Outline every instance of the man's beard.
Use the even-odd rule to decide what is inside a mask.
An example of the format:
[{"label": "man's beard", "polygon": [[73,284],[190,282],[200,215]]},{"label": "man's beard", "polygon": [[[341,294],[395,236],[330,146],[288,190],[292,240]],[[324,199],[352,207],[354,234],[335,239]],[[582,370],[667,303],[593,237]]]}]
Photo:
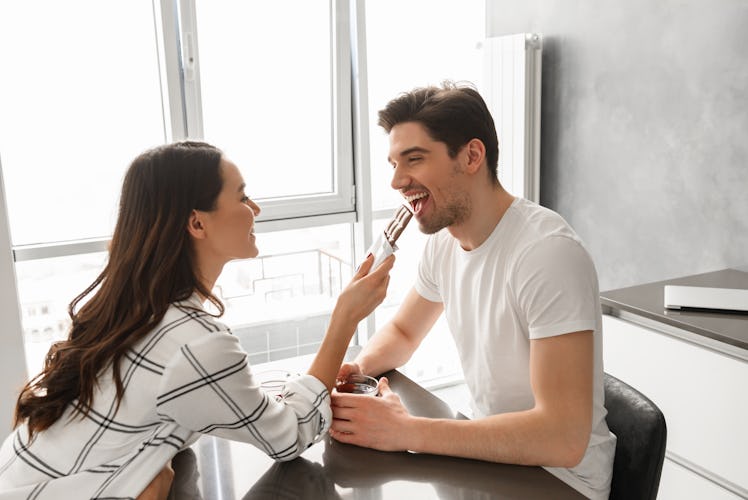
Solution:
[{"label": "man's beard", "polygon": [[446,227],[462,223],[467,219],[470,212],[471,205],[470,200],[465,193],[461,193],[448,202],[447,206],[442,209],[436,209],[428,220],[418,221],[420,231],[426,234],[433,234]]}]

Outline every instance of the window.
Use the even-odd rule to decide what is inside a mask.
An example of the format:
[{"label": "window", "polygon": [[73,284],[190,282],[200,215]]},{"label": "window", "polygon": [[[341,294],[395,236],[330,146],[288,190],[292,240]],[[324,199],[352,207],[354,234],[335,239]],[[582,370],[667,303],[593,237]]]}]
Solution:
[{"label": "window", "polygon": [[[68,334],[67,304],[100,272],[102,254],[78,254],[75,245],[84,242],[81,248],[90,248],[90,241],[105,238],[111,231],[121,179],[128,162],[143,149],[165,141],[157,46],[153,33],[153,8],[150,0],[100,3],[93,0],[78,0],[66,2],[4,2],[0,8],[0,60],[4,76],[0,81],[0,149],[11,238],[17,259],[16,274],[29,373],[37,374],[50,343]],[[23,261],[25,250],[46,258]],[[13,286],[13,279],[7,279],[1,286]],[[133,38],[132,33],[147,34]]]},{"label": "window", "polygon": [[71,321],[67,313],[68,304],[92,282],[100,272],[106,260],[105,252],[83,254],[22,261],[16,263],[16,274],[19,300],[25,306],[22,312],[22,322],[25,339],[26,359],[29,374],[33,375],[41,370],[44,358],[52,342],[66,338]]},{"label": "window", "polygon": [[182,28],[183,43],[196,47],[186,49],[196,61],[195,71],[186,73],[199,81],[201,120],[194,120],[197,135],[221,146],[237,164],[245,166],[252,197],[264,206],[260,221],[335,212],[353,212],[350,128],[350,65],[347,2],[338,2],[334,5],[328,0],[293,0],[282,2],[263,2],[196,0],[195,28],[197,35],[191,32],[189,19]]},{"label": "window", "polygon": [[122,175],[129,161],[145,148],[165,141],[159,74],[158,52],[153,32],[153,10],[150,0],[102,3],[95,0],[75,0],[63,2],[49,0],[37,2],[3,2],[0,8],[0,65],[3,69],[0,87],[0,148],[13,246],[103,237],[110,234]]},{"label": "window", "polygon": [[[216,290],[226,303],[225,321],[236,330],[255,362],[313,351],[318,345],[335,298],[352,273],[354,211],[350,97],[349,2],[324,0],[283,2],[132,0],[102,3],[94,0],[46,1],[26,5],[23,1],[0,5],[0,59],[5,77],[0,80],[0,150],[7,208],[28,370],[37,374],[50,343],[66,336],[69,326],[68,303],[94,279],[106,261],[106,243],[113,228],[123,173],[133,158],[148,147],[185,138],[206,139],[222,148],[243,172],[250,193],[264,208],[257,227],[261,258],[228,265]],[[268,335],[273,323],[287,322],[274,330],[294,329],[294,336]],[[263,334],[266,341],[261,349],[257,345]],[[3,287],[13,287],[12,280],[4,280]]]},{"label": "window", "polygon": [[352,244],[350,223],[259,234],[256,241],[261,255],[253,259],[234,261],[227,264],[217,283],[215,292],[222,300],[226,308],[222,321],[230,325],[250,357],[250,363],[259,363],[316,352],[325,333],[331,312],[338,296],[352,276]]}]

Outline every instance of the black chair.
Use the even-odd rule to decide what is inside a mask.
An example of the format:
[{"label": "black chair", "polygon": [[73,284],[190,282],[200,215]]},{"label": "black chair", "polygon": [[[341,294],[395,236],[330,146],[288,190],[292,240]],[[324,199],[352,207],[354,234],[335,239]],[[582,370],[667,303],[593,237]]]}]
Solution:
[{"label": "black chair", "polygon": [[606,373],[604,378],[605,405],[608,412],[606,420],[609,428],[617,437],[610,500],[654,500],[657,496],[666,447],[667,430],[664,416],[660,409],[648,398],[622,381]]}]

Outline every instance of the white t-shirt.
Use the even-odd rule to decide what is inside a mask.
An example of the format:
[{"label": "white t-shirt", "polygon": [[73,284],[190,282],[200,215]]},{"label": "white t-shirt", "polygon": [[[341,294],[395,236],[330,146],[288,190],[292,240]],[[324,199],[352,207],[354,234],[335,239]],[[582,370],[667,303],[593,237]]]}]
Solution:
[{"label": "white t-shirt", "polygon": [[289,380],[280,396],[271,396],[263,391],[251,373],[246,354],[227,327],[202,310],[200,302],[194,295],[190,300],[172,305],[159,325],[127,353],[120,366],[125,392],[118,410],[114,404],[115,389],[110,369],[99,381],[91,411],[84,419],[69,410],[50,427],[29,440],[26,425],[21,425],[5,441],[0,449],[0,499],[33,499],[135,498],[177,452],[193,443],[202,433],[253,444],[277,461],[291,460],[322,438],[332,422],[329,393],[323,383],[313,376],[303,375]]},{"label": "white t-shirt", "polygon": [[420,264],[415,289],[426,300],[444,303],[446,320],[456,343],[467,385],[470,390],[475,417],[531,409],[535,404],[530,384],[529,363],[530,341],[584,330],[594,330],[594,384],[592,433],[586,454],[580,464],[571,469],[547,467],[547,470],[590,498],[608,498],[615,447],[615,436],[609,431],[605,419],[602,352],[602,322],[597,275],[593,262],[576,234],[557,213],[521,198],[516,198],[486,241],[472,251],[465,251],[446,229],[428,238]]}]

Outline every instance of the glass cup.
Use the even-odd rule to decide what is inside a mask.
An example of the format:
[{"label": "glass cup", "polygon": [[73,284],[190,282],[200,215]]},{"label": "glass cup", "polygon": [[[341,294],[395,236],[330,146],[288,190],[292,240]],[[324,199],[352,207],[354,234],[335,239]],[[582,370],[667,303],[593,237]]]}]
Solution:
[{"label": "glass cup", "polygon": [[288,380],[294,376],[292,373],[284,370],[267,370],[253,374],[259,382],[263,391],[272,396],[279,396]]},{"label": "glass cup", "polygon": [[377,396],[378,394],[378,382],[375,378],[361,374],[349,374],[345,380],[337,381],[336,384],[336,390],[341,393],[359,394]]}]

